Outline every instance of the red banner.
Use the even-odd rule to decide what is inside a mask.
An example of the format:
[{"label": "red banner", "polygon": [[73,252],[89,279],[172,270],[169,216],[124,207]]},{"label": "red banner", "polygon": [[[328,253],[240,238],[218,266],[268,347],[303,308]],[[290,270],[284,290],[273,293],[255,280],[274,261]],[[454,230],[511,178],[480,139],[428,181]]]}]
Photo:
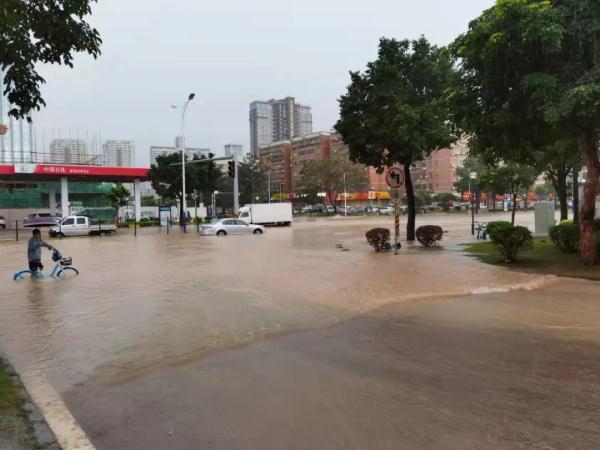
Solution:
[{"label": "red banner", "polygon": [[137,178],[145,178],[149,172],[148,168],[115,167],[95,166],[61,165],[37,164],[33,172],[35,174],[61,175],[98,176],[119,176]]},{"label": "red banner", "polygon": [[0,175],[14,175],[15,172],[14,167],[13,165],[0,165]]}]

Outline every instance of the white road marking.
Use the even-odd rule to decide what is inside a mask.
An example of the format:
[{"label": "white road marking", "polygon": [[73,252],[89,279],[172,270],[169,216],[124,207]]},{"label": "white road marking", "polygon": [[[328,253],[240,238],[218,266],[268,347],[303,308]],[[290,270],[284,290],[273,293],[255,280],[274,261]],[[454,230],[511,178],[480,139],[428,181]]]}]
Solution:
[{"label": "white road marking", "polygon": [[52,431],[56,437],[59,444],[63,450],[95,450],[95,448],[68,409],[63,401],[61,397],[49,383],[48,381],[38,376],[21,376],[21,379],[30,396],[40,411]]}]

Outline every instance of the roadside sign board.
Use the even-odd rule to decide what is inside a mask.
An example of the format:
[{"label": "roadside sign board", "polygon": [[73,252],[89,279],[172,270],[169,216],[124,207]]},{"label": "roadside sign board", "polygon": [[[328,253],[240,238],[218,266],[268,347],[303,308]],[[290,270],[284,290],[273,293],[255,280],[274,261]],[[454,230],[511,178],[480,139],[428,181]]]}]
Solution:
[{"label": "roadside sign board", "polygon": [[386,177],[386,181],[388,185],[391,189],[398,189],[403,186],[404,182],[404,174],[402,168],[398,167],[393,167],[388,170]]}]

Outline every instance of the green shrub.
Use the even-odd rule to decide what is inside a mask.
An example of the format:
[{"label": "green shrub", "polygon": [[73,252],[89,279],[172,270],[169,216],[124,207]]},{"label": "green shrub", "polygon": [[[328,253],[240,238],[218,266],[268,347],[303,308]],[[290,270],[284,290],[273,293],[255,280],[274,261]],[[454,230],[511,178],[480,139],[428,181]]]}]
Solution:
[{"label": "green shrub", "polygon": [[[519,252],[533,248],[533,238],[530,230],[525,227],[519,226],[514,226],[508,222],[496,221],[498,222],[490,222],[487,226],[487,231],[490,239],[503,256],[506,262],[515,262]],[[490,225],[493,226],[490,232]]]},{"label": "green shrub", "polygon": [[416,235],[417,239],[423,246],[428,247],[433,245],[438,241],[442,239],[443,235],[443,231],[441,227],[434,225],[426,225],[419,227],[416,231]]},{"label": "green shrub", "polygon": [[580,233],[579,226],[570,221],[562,221],[561,223],[550,228],[549,233],[550,238],[559,250],[564,253],[577,253],[579,249]]},{"label": "green shrub", "polygon": [[486,231],[489,236],[490,236],[490,240],[497,232],[502,232],[504,229],[509,228],[514,226],[510,222],[506,221],[490,221],[486,226]]},{"label": "green shrub", "polygon": [[375,228],[366,232],[366,238],[368,243],[374,248],[376,252],[380,252],[385,250],[390,247],[390,230],[383,228]]}]

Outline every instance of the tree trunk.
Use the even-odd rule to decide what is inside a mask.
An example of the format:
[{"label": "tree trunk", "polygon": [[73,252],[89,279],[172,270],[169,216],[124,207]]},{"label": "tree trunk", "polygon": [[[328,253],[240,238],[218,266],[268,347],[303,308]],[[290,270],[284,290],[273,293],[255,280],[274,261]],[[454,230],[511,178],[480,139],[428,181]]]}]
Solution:
[{"label": "tree trunk", "polygon": [[579,172],[579,167],[575,167],[573,170],[573,222],[578,225],[580,224],[580,209],[579,188],[579,182],[578,178]]},{"label": "tree trunk", "polygon": [[566,172],[560,171],[557,175],[554,185],[558,199],[560,207],[560,220],[562,221],[568,219],[568,202],[567,193]]},{"label": "tree trunk", "polygon": [[515,188],[512,193],[513,197],[512,213],[511,222],[513,226],[515,223],[515,219],[517,204],[517,191],[518,187],[515,187]]},{"label": "tree trunk", "polygon": [[402,167],[404,167],[406,197],[407,199],[407,209],[408,215],[407,217],[406,236],[407,241],[415,241],[415,232],[416,210],[416,203],[410,169],[410,164],[406,164]]},{"label": "tree trunk", "polygon": [[592,132],[587,132],[585,139],[585,143],[586,165],[588,174],[586,183],[584,187],[584,195],[580,218],[580,252],[583,263],[589,265],[597,263],[597,256],[595,246],[594,219],[595,215],[595,203],[598,187],[598,183],[600,168],[600,162],[598,159],[598,146],[596,133]]}]

